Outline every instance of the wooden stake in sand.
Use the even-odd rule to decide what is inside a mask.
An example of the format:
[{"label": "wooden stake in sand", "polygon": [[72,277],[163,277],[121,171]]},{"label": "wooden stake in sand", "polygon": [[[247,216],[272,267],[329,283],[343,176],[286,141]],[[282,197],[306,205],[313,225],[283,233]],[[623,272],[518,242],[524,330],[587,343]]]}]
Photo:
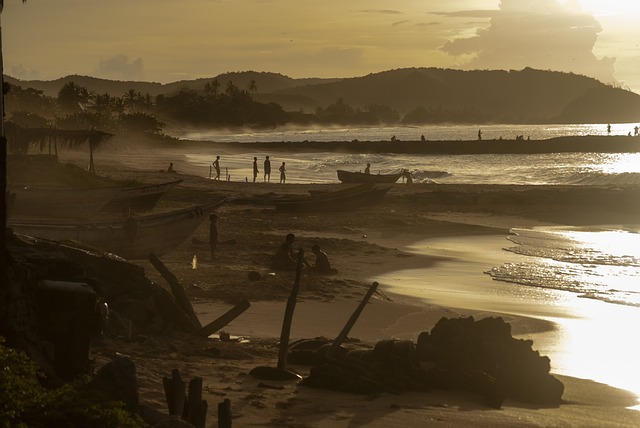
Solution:
[{"label": "wooden stake in sand", "polygon": [[240,315],[250,307],[250,303],[246,300],[244,300],[236,305],[224,314],[215,320],[201,328],[198,335],[204,336],[208,336],[223,328],[224,327]]},{"label": "wooden stake in sand", "polygon": [[202,329],[202,326],[183,288],[173,273],[170,272],[162,262],[154,253],[150,253],[148,257],[150,261],[158,271],[165,279],[169,284],[176,301],[181,308],[187,315],[192,322],[196,330]]},{"label": "wooden stake in sand", "polygon": [[250,371],[250,375],[258,379],[275,380],[287,380],[300,379],[301,376],[293,372],[286,370],[287,357],[291,325],[292,321],[298,293],[300,285],[302,266],[304,262],[304,250],[300,249],[298,253],[296,271],[295,282],[287,302],[281,333],[279,349],[279,354],[277,368],[262,366],[256,367]]},{"label": "wooden stake in sand", "polygon": [[326,358],[328,359],[332,358],[335,354],[337,350],[347,337],[351,329],[352,329],[367,303],[376,290],[378,286],[378,282],[373,282],[368,291],[342,330],[333,342],[332,345],[326,354]]},{"label": "wooden stake in sand", "polygon": [[286,370],[288,348],[292,321],[300,285],[302,266],[304,259],[304,250],[300,249],[298,252],[295,279],[293,287],[287,302],[280,339],[278,362],[277,368],[281,370]]}]

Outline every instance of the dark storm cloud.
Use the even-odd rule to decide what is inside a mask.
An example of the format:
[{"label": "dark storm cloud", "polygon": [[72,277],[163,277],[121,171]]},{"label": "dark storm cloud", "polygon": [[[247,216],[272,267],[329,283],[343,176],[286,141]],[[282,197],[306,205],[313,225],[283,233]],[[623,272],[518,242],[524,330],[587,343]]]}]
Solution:
[{"label": "dark storm cloud", "polygon": [[[591,76],[605,82],[614,82],[614,59],[606,57],[598,60],[592,52],[598,36],[602,29],[597,20],[591,15],[567,9],[555,0],[502,0],[498,11],[490,11],[490,24],[486,29],[478,29],[474,37],[453,40],[448,42],[442,47],[443,51],[455,56],[472,56],[471,60],[461,66],[473,69],[520,69],[529,67],[569,72]],[[478,17],[478,11],[457,12],[457,17]]]},{"label": "dark storm cloud", "polygon": [[120,54],[107,59],[100,61],[95,73],[96,76],[117,80],[144,80],[145,76],[143,63],[141,57],[131,61],[129,61],[128,55]]}]

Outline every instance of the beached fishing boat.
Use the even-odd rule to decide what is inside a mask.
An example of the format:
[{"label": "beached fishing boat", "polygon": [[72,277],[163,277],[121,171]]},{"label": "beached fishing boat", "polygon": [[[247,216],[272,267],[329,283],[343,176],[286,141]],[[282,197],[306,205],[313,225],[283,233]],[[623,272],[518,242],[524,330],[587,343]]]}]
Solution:
[{"label": "beached fishing boat", "polygon": [[58,220],[10,219],[8,224],[15,232],[35,237],[58,241],[77,241],[102,250],[113,253],[127,259],[140,259],[147,258],[150,252],[161,255],[175,248],[191,235],[196,228],[207,218],[210,211],[223,203],[225,199],[208,204],[196,206],[169,212],[143,216],[134,216],[109,220],[84,221]]},{"label": "beached fishing boat", "polygon": [[303,196],[295,198],[276,199],[274,202],[278,211],[317,212],[329,212],[355,210],[361,207],[373,205],[381,201],[392,186],[388,184],[365,183],[332,192],[316,193],[309,196]]},{"label": "beached fishing boat", "polygon": [[119,213],[126,212],[142,212],[152,210],[156,205],[163,195],[184,180],[176,180],[174,181],[154,184],[150,184],[126,188],[123,189],[109,200],[107,204],[102,207],[100,211],[105,212]]},{"label": "beached fishing boat", "polygon": [[391,174],[368,174],[360,172],[354,172],[342,170],[337,170],[337,175],[339,180],[343,183],[395,183],[403,174],[403,172]]},{"label": "beached fishing boat", "polygon": [[13,218],[39,217],[80,219],[90,217],[98,212],[114,197],[121,191],[121,186],[114,186],[98,188],[75,189],[39,186],[10,187],[9,192],[11,196],[8,208],[8,217]]}]

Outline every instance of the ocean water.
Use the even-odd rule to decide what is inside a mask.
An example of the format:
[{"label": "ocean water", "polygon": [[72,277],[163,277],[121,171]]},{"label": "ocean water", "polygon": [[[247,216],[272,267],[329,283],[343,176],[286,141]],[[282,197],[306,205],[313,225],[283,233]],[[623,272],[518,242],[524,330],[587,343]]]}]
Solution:
[{"label": "ocean water", "polygon": [[[395,292],[451,305],[483,301],[485,306],[498,312],[505,308],[492,305],[492,298],[499,302],[507,298],[512,309],[537,301],[539,308],[553,307],[560,311],[566,309],[566,315],[546,317],[559,326],[552,341],[545,341],[545,336],[533,337],[543,355],[550,355],[554,372],[601,381],[640,394],[640,345],[636,339],[627,337],[640,324],[640,212],[637,221],[626,225],[595,225],[589,228],[543,227],[526,229],[513,228],[508,235],[494,237],[492,258],[483,264],[444,263],[435,267],[392,273],[379,280]],[[361,170],[370,162],[373,173],[389,173],[407,169],[415,176],[414,183],[560,185],[583,186],[640,186],[640,154],[569,153],[518,155],[434,155],[253,152],[248,144],[246,150],[203,151],[198,153],[186,153],[183,164],[188,173],[208,176],[214,155],[220,155],[223,173],[233,181],[250,180],[253,157],[258,156],[260,168],[265,155],[271,155],[273,180],[278,181],[277,168],[284,161],[287,168],[287,183],[338,183],[336,169]],[[421,135],[433,140],[469,140],[477,138],[478,129],[482,129],[484,139],[526,137],[541,139],[567,135],[608,135],[607,124],[510,126],[509,125],[355,128],[231,132],[177,133],[178,137],[208,141],[250,143],[256,141],[379,141],[395,137],[401,140],[419,140]],[[426,238],[421,242],[412,236],[398,246],[413,252],[444,255],[464,260],[468,256],[478,258],[477,248],[468,249],[468,254],[457,254],[464,245],[464,238],[452,238],[443,243]],[[472,296],[438,288],[438,277],[445,283],[462,269],[477,287]],[[638,124],[612,124],[610,135],[627,135]]]}]

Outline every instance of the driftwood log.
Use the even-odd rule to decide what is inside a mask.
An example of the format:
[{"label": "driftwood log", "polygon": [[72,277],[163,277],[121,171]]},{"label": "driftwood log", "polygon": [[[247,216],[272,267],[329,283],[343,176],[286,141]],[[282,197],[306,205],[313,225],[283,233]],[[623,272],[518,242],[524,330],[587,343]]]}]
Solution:
[{"label": "driftwood log", "polygon": [[195,330],[201,330],[202,326],[183,288],[174,274],[170,272],[158,257],[154,253],[150,253],[148,257],[150,261],[158,271],[169,284],[172,292],[178,304],[187,315],[192,322]]}]

